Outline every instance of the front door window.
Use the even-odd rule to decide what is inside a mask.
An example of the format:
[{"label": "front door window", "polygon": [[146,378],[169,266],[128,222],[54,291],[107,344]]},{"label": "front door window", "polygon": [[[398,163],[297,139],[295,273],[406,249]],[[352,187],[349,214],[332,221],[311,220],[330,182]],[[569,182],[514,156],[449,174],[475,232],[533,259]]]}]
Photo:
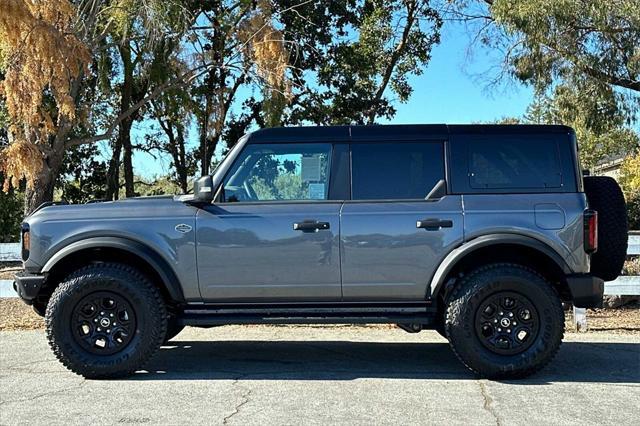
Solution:
[{"label": "front door window", "polygon": [[296,201],[301,200],[326,200],[328,195],[331,144],[256,144],[247,146],[235,163],[225,179],[223,201],[228,202]]}]

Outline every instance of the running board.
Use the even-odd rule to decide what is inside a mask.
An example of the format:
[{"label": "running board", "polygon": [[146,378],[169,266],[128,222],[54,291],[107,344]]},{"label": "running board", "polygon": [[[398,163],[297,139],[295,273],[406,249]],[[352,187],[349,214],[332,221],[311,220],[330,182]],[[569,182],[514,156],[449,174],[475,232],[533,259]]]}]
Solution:
[{"label": "running board", "polygon": [[243,306],[222,306],[218,305],[204,306],[200,305],[188,306],[178,318],[181,325],[200,326],[202,327],[233,324],[387,324],[397,324],[395,323],[429,325],[434,323],[435,315],[435,310],[422,303],[418,304],[402,305],[397,304],[387,305],[383,304],[366,306],[362,305],[304,306],[297,305],[293,306],[274,305],[259,307],[255,305]]}]

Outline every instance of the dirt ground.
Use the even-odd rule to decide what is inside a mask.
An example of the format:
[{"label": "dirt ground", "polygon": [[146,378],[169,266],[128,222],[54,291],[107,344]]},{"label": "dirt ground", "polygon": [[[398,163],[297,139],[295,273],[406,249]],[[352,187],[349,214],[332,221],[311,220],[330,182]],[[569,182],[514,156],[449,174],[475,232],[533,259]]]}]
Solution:
[{"label": "dirt ground", "polygon": [[[587,317],[589,331],[598,332],[604,332],[620,334],[636,334],[640,335],[640,307],[637,306],[614,309],[604,309],[588,310]],[[44,323],[43,319],[33,312],[32,308],[26,305],[18,299],[14,298],[0,298],[0,331],[19,330],[35,330],[44,328]],[[566,328],[567,332],[575,332],[571,320],[571,311],[567,315],[567,323]],[[390,327],[384,325],[374,327]]]}]

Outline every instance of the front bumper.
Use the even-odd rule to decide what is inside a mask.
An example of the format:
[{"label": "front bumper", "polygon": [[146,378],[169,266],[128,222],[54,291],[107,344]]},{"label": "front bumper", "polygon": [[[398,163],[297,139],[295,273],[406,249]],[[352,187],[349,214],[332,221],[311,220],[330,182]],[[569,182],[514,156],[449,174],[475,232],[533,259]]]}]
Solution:
[{"label": "front bumper", "polygon": [[21,272],[16,274],[13,286],[19,297],[27,304],[32,304],[34,299],[37,297],[44,284],[46,277],[43,275],[37,275]]},{"label": "front bumper", "polygon": [[566,276],[568,286],[572,296],[574,306],[580,308],[598,308],[602,307],[604,290],[604,281],[597,277],[587,274],[575,274]]}]

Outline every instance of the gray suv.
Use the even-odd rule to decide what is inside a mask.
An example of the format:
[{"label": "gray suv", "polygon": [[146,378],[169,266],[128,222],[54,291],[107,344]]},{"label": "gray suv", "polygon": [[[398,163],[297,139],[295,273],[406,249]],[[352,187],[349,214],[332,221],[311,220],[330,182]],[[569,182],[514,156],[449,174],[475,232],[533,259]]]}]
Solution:
[{"label": "gray suv", "polygon": [[624,201],[616,181],[601,177],[582,177],[573,129],[561,126],[446,125],[394,125],[384,126],[301,127],[264,129],[242,137],[213,174],[196,180],[193,194],[73,205],[47,203],[26,219],[22,231],[23,272],[16,277],[15,287],[20,297],[46,319],[46,335],[56,356],[69,369],[88,378],[121,377],[135,372],[165,343],[187,326],[208,327],[230,324],[393,323],[411,333],[432,327],[448,340],[456,356],[473,372],[488,378],[523,377],[540,369],[557,353],[564,331],[563,301],[582,308],[601,305],[604,281],[618,276],[626,253],[627,226]]}]

